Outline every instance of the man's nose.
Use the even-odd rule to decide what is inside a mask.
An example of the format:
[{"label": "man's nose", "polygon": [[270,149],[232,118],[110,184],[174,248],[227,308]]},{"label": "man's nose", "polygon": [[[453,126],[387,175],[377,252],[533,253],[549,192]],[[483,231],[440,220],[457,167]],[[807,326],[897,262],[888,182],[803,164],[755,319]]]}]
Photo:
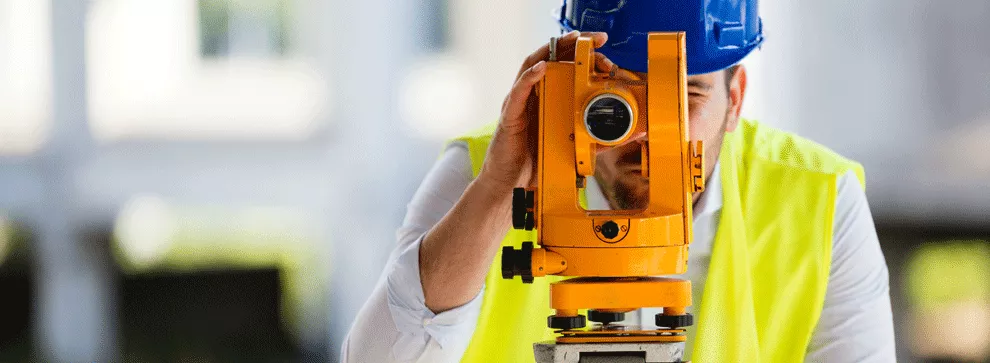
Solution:
[{"label": "man's nose", "polygon": [[647,141],[647,133],[646,131],[642,131],[640,132],[636,132],[632,134],[627,142],[628,143],[634,142]]}]

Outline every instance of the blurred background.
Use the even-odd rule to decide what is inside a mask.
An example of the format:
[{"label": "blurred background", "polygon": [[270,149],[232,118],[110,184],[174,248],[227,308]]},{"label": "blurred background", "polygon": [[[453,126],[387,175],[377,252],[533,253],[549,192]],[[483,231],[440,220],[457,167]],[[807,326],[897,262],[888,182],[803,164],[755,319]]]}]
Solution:
[{"label": "blurred background", "polygon": [[[550,15],[558,0],[471,1],[467,0],[0,0],[0,361],[336,361],[342,339],[381,272],[407,203],[447,138],[496,119],[501,101],[524,57],[558,31]],[[760,3],[767,42],[746,61],[751,79],[743,114],[818,141],[866,165],[869,197],[889,270],[901,362],[990,361],[990,74],[990,2],[983,0],[848,0],[805,2],[769,0]]]}]

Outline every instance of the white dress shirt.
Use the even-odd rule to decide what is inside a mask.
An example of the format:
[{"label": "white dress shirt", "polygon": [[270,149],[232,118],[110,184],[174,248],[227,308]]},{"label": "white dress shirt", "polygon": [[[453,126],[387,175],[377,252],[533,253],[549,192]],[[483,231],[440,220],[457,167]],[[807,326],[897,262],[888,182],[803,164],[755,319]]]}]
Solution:
[{"label": "white dress shirt", "polygon": [[[342,347],[341,361],[349,363],[370,362],[459,362],[470,341],[479,317],[484,289],[468,303],[436,315],[426,307],[419,272],[419,246],[424,235],[453,207],[472,180],[470,159],[465,143],[452,143],[431,170],[409,204],[403,224],[397,232],[398,244],[391,254],[385,269],[369,299],[359,313]],[[894,336],[888,286],[888,272],[880,247],[866,197],[855,174],[850,172],[839,178],[834,222],[832,261],[823,310],[807,351],[806,362],[895,362]],[[691,280],[695,305],[699,306],[722,205],[721,186],[717,163],[716,168],[694,210],[693,221],[694,240],[691,244],[686,278]],[[587,197],[589,209],[609,209],[607,201],[593,178],[588,178]],[[658,309],[646,308],[627,314],[626,322],[650,325]],[[693,339],[694,327],[687,330],[689,344]]]}]

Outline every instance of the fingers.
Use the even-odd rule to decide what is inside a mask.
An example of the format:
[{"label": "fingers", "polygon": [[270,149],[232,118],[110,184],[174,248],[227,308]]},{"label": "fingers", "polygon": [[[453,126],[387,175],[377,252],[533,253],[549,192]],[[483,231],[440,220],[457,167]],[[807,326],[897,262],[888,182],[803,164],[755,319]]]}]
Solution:
[{"label": "fingers", "polygon": [[603,54],[596,52],[594,54],[594,60],[596,69],[601,72],[608,73],[614,70],[618,70],[614,63],[610,60]]},{"label": "fingers", "polygon": [[[606,33],[602,32],[579,32],[576,30],[565,34],[557,39],[557,52],[558,60],[564,61],[573,60],[573,54],[576,46],[576,42],[579,36],[590,37],[593,41],[595,49],[599,48],[607,42],[608,37]],[[549,60],[549,43],[541,47],[527,57],[524,61],[517,73],[517,79],[521,76],[523,72],[531,67],[540,61],[545,61]]]},{"label": "fingers", "polygon": [[607,42],[608,38],[607,33],[601,32],[586,32],[581,35],[589,36],[593,39],[594,43],[594,48],[599,48],[603,46]]},{"label": "fingers", "polygon": [[590,37],[593,42],[593,47],[596,49],[602,47],[607,41],[608,37],[607,33],[599,32],[588,32],[578,33],[576,30],[558,39],[557,46],[558,60],[565,60],[563,61],[573,60],[574,56],[574,52],[579,35],[585,37]]},{"label": "fingers", "polygon": [[573,48],[579,36],[590,37],[593,41],[594,48],[599,48],[607,42],[608,37],[607,33],[601,32],[579,32],[575,30],[566,34],[562,37],[558,39],[558,49],[564,49]]},{"label": "fingers", "polygon": [[615,69],[616,73],[614,78],[617,79],[631,80],[635,81],[644,80],[639,75],[635,73],[628,70],[616,67]]},{"label": "fingers", "polygon": [[[518,72],[517,73],[517,79],[521,76],[524,71],[530,68],[538,62],[549,60],[549,44],[545,44],[525,59]],[[557,53],[561,54],[562,49],[561,44],[574,44],[579,35],[579,31],[573,31],[564,35],[557,39]]]},{"label": "fingers", "polygon": [[514,84],[504,103],[502,115],[501,126],[508,130],[525,127],[525,117],[523,117],[527,106],[527,101],[535,85],[541,80],[545,73],[546,65],[546,61],[539,61],[535,65],[524,71]]}]

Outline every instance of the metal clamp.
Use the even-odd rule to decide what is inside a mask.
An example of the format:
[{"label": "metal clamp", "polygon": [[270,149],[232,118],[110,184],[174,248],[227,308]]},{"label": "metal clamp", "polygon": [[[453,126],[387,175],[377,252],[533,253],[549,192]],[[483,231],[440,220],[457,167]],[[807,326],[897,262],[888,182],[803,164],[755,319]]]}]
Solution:
[{"label": "metal clamp", "polygon": [[693,192],[702,192],[705,188],[705,170],[703,141],[697,140],[690,143],[690,167],[693,180]]},{"label": "metal clamp", "polygon": [[557,60],[557,42],[558,38],[556,37],[552,37],[550,38],[549,47],[549,61],[554,62]]}]

